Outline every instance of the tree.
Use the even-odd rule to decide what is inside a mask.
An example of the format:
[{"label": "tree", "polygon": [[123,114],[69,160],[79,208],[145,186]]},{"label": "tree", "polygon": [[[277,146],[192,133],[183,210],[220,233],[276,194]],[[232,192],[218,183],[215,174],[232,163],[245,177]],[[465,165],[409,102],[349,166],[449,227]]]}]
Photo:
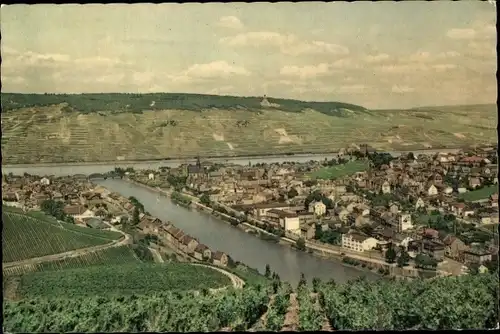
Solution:
[{"label": "tree", "polygon": [[271,272],[269,264],[266,264],[265,269],[265,277],[269,278],[271,276]]},{"label": "tree", "polygon": [[317,293],[321,282],[319,278],[315,277],[312,279],[313,291],[315,293]]},{"label": "tree", "polygon": [[291,188],[288,192],[288,194],[287,194],[289,199],[291,199],[297,196],[298,196],[298,192],[295,188]]},{"label": "tree", "polygon": [[415,156],[414,156],[413,152],[409,152],[407,155],[407,159],[411,160],[415,160]]},{"label": "tree", "polygon": [[139,224],[140,220],[139,215],[139,209],[136,205],[136,207],[134,207],[134,209],[131,223],[134,225],[135,225]]},{"label": "tree", "polygon": [[209,206],[211,201],[210,202],[210,198],[207,194],[203,194],[200,198],[200,201],[203,205],[208,206]]},{"label": "tree", "polygon": [[410,260],[410,257],[407,251],[402,249],[397,259],[397,266],[401,268],[407,266]]},{"label": "tree", "polygon": [[435,269],[437,266],[437,261],[427,255],[423,254],[418,254],[415,258],[415,264],[417,268],[428,269]]},{"label": "tree", "polygon": [[297,290],[300,290],[307,286],[307,281],[305,277],[304,273],[301,273],[297,288]]},{"label": "tree", "polygon": [[296,242],[296,248],[299,250],[305,251],[306,249],[305,245],[305,241],[303,237],[299,238]]},{"label": "tree", "polygon": [[387,263],[394,263],[396,259],[397,254],[393,247],[392,246],[386,251],[385,256],[385,258]]}]

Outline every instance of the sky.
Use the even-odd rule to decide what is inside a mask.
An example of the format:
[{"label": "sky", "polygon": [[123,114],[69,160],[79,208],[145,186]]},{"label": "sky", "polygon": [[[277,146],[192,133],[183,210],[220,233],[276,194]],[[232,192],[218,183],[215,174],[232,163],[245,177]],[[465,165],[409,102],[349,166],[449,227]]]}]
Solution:
[{"label": "sky", "polygon": [[419,106],[496,103],[496,11],[491,3],[478,1],[396,2],[381,2],[325,3],[321,2],[287,3],[247,3],[97,5],[2,5],[0,16],[2,65],[1,66],[2,91],[27,93],[174,92],[291,98],[312,101],[339,101],[361,105],[368,108],[407,108]]}]

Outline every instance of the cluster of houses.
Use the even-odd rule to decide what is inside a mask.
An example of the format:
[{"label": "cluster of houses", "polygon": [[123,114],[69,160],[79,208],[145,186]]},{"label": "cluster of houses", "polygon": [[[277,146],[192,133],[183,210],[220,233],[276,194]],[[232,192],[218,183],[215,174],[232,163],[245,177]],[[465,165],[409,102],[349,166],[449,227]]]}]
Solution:
[{"label": "cluster of houses", "polygon": [[[293,235],[314,241],[316,226],[320,223],[322,231],[335,230],[342,234],[339,246],[354,251],[362,252],[392,244],[400,245],[415,253],[426,253],[440,260],[445,256],[464,261],[485,261],[491,253],[498,250],[498,242],[482,248],[466,245],[456,236],[440,233],[435,238],[429,229],[424,230],[414,222],[415,213],[438,211],[444,214],[451,214],[474,225],[498,224],[498,190],[476,201],[463,201],[463,194],[484,187],[495,189],[498,183],[498,168],[495,148],[484,148],[466,152],[412,155],[403,155],[381,166],[333,180],[311,180],[310,173],[325,167],[319,162],[270,164],[253,166],[217,165],[197,161],[196,165],[186,165],[167,171],[159,172],[149,171],[148,179],[163,183],[170,174],[187,176],[186,191],[207,194],[212,202],[246,215],[263,224],[282,229],[288,235]],[[304,206],[307,196],[314,192],[319,192],[333,204],[330,208],[322,201],[314,201]],[[391,198],[390,203],[383,206],[377,205],[366,197],[367,193]],[[359,228],[369,225],[369,233],[361,232]],[[356,159],[351,156],[344,155],[343,159]]]},{"label": "cluster of houses", "polygon": [[74,218],[76,223],[96,228],[105,228],[108,226],[102,223],[103,220],[113,215],[116,210],[113,206],[108,204],[103,196],[104,189],[95,189],[95,185],[89,182],[87,177],[83,175],[78,175],[63,177],[43,177],[32,175],[8,175],[2,174],[2,204],[26,209],[27,210],[38,210],[45,201],[51,200],[63,203],[63,210],[65,214]]},{"label": "cluster of houses", "polygon": [[183,232],[182,230],[176,227],[170,222],[163,222],[159,219],[141,213],[140,217],[140,221],[137,227],[143,234],[152,234],[157,236],[161,242],[165,243],[168,247],[179,250],[184,253],[200,261],[210,262],[216,265],[224,267],[228,265],[228,255],[220,251],[213,251],[207,246],[201,243],[196,239]]}]

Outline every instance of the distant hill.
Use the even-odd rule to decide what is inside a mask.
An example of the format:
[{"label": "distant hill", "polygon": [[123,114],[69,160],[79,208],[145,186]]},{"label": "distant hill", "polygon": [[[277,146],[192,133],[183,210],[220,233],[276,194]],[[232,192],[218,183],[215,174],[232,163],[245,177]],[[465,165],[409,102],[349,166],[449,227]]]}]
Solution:
[{"label": "distant hill", "polygon": [[277,109],[282,111],[295,113],[310,109],[329,115],[341,115],[344,109],[360,112],[367,112],[366,108],[356,105],[338,102],[310,102],[288,99],[280,99],[257,97],[246,97],[177,93],[126,94],[120,93],[85,94],[32,94],[2,93],[2,104],[5,111],[9,111],[24,108],[43,107],[61,104],[67,104],[66,111],[75,111],[83,113],[89,113],[101,111],[126,112],[138,113],[148,110],[177,110],[200,111],[214,109],[259,111],[264,108]]},{"label": "distant hill", "polygon": [[70,95],[2,94],[2,152],[3,164],[85,162],[128,160],[150,160],[171,158],[244,156],[274,154],[321,153],[334,152],[353,144],[368,143],[376,149],[388,151],[462,147],[477,144],[490,144],[497,141],[496,132],[497,114],[495,105],[420,108],[408,110],[368,110],[361,106],[337,102],[310,102],[262,97],[242,97],[188,94],[159,94],[92,94]]}]

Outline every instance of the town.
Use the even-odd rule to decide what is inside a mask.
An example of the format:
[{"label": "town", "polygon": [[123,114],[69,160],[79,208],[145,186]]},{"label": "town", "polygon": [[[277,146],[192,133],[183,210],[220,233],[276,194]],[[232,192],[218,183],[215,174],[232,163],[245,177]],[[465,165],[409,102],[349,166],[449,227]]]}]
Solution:
[{"label": "town", "polygon": [[[497,266],[498,242],[498,167],[496,147],[486,147],[460,151],[456,153],[417,154],[409,153],[394,157],[386,153],[378,153],[367,145],[344,149],[332,160],[301,163],[261,164],[245,166],[204,162],[198,158],[195,165],[185,164],[178,167],[153,170],[116,169],[101,177],[122,178],[163,192],[178,204],[193,206],[219,216],[234,225],[288,242],[298,250],[337,256],[346,264],[378,269],[387,275],[389,268],[435,271],[442,275],[457,275],[495,270]],[[177,250],[200,261],[209,261],[217,265],[227,266],[231,255],[209,248],[200,240],[185,233],[172,222],[164,222],[145,211],[143,205],[133,198],[125,198],[93,183],[84,175],[60,178],[51,177],[2,175],[3,204],[28,209],[39,208],[62,220],[97,228],[107,228],[106,223],[122,229],[130,225],[144,237],[154,235],[160,251],[165,251],[166,247]]]}]

